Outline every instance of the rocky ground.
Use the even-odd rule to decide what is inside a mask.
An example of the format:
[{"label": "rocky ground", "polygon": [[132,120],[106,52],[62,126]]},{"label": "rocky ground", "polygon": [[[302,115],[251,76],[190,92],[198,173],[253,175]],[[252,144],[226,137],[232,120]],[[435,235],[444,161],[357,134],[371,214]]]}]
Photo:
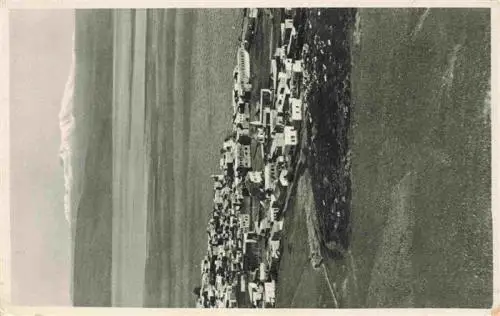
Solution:
[{"label": "rocky ground", "polygon": [[350,40],[349,35],[354,24],[355,10],[348,9],[342,10],[308,9],[305,13],[304,63],[309,77],[309,88],[306,99],[309,109],[311,119],[308,127],[310,131],[308,166],[311,174],[315,205],[318,213],[321,234],[324,247],[330,255],[337,255],[349,246],[349,224],[351,191],[350,180],[349,149],[347,137],[350,124],[351,91],[350,82],[351,63],[350,58]]}]

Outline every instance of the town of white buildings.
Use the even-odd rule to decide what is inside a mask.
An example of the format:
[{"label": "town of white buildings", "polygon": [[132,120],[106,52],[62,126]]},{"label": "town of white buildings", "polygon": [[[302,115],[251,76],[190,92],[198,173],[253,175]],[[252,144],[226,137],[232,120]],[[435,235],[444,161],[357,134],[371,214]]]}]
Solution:
[{"label": "town of white buildings", "polygon": [[[284,226],[284,205],[297,158],[295,154],[299,143],[299,133],[303,116],[302,99],[300,95],[303,69],[302,60],[292,58],[301,54],[296,44],[297,33],[289,9],[281,23],[281,38],[272,58],[270,72],[271,84],[257,92],[260,96],[254,96],[248,46],[244,36],[238,49],[236,66],[233,72],[234,83],[232,103],[233,116],[232,133],[223,142],[220,154],[220,173],[212,176],[214,193],[213,206],[207,228],[208,239],[206,256],[201,260],[201,283],[197,298],[197,306],[208,308],[257,307],[274,307],[276,303],[276,287],[282,235]],[[262,10],[247,9],[246,20],[257,19]]]}]

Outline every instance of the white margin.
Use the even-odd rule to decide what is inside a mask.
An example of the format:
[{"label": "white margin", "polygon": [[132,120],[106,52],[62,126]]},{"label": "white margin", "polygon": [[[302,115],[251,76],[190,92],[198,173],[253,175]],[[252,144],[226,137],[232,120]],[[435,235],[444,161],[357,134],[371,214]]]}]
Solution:
[{"label": "white margin", "polygon": [[2,307],[10,302],[11,298],[10,261],[11,246],[10,239],[10,150],[9,88],[9,70],[10,66],[9,61],[9,29],[8,10],[0,7],[0,316],[2,313]]}]

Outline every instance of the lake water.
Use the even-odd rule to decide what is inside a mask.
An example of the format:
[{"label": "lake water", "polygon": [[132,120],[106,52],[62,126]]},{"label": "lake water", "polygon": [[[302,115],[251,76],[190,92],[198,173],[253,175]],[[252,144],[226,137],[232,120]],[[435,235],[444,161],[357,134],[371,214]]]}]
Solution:
[{"label": "lake water", "polygon": [[76,126],[76,170],[75,177],[82,195],[77,204],[74,262],[74,305],[99,306],[155,306],[184,307],[193,306],[192,288],[200,281],[198,264],[206,249],[205,225],[208,219],[212,190],[210,175],[218,169],[217,153],[222,140],[230,129],[232,72],[236,59],[236,50],[241,22],[240,10],[82,10],[77,12],[75,114]]}]

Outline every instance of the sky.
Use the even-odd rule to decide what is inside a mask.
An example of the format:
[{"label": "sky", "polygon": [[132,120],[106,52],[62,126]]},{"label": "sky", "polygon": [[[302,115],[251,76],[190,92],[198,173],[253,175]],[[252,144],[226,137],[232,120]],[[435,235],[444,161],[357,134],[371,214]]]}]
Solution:
[{"label": "sky", "polygon": [[69,73],[71,60],[72,36],[74,29],[74,10],[20,10],[10,12],[10,120],[11,142],[10,160],[11,166],[11,193],[12,287],[12,303],[26,305],[70,305],[70,231],[64,216],[63,200],[64,194],[63,170],[58,155],[60,140],[59,121],[58,116],[65,84]]}]

